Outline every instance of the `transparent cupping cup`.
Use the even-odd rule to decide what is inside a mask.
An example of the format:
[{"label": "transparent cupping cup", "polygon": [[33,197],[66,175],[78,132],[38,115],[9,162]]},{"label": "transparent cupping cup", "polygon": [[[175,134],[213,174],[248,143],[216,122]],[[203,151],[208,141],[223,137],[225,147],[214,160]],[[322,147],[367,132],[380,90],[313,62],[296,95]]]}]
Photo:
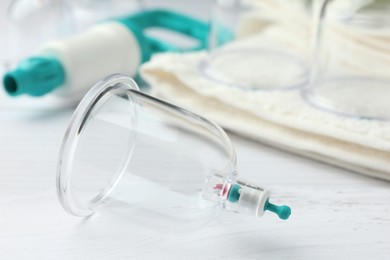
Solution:
[{"label": "transparent cupping cup", "polygon": [[390,106],[388,100],[390,93],[390,1],[386,0],[358,1],[335,0],[328,1],[316,1],[316,10],[315,19],[316,31],[314,35],[315,46],[312,55],[312,67],[309,85],[303,89],[303,96],[308,103],[315,107],[338,115],[363,119],[377,119],[386,120],[390,119]]},{"label": "transparent cupping cup", "polygon": [[61,0],[13,0],[6,9],[5,16],[5,23],[4,40],[6,49],[4,54],[3,69],[9,69],[18,63],[22,59],[32,55],[46,42],[55,39],[67,36],[74,32],[72,13],[67,1]]},{"label": "transparent cupping cup", "polygon": [[305,57],[300,51],[307,42],[307,36],[302,37],[302,31],[306,30],[299,25],[300,15],[307,17],[305,12],[296,14],[287,9],[283,10],[271,3],[262,6],[262,1],[234,0],[216,0],[214,4],[211,20],[211,29],[209,41],[209,55],[199,63],[199,70],[203,76],[215,82],[228,87],[233,87],[248,91],[267,90],[278,90],[299,88],[307,82],[307,71]]},{"label": "transparent cupping cup", "polygon": [[107,20],[118,17],[128,16],[143,9],[143,0],[68,0],[69,4],[72,8],[73,15],[75,16],[75,25],[78,31],[82,31],[91,26],[102,21]]},{"label": "transparent cupping cup", "polygon": [[268,202],[269,191],[237,178],[236,156],[229,138],[219,126],[193,113],[142,93],[134,81],[127,76],[113,75],[103,80],[91,89],[77,108],[65,135],[58,164],[57,189],[60,201],[68,213],[78,216],[89,216],[97,212],[104,212],[124,217],[129,220],[149,227],[167,230],[186,230],[195,228],[207,222],[223,208],[227,208],[259,217],[267,210],[273,211],[283,219],[287,219],[291,210],[285,206],[276,206]]},{"label": "transparent cupping cup", "polygon": [[129,15],[142,9],[142,0],[43,0],[12,0],[5,11],[5,20],[6,24],[4,34],[5,48],[4,57],[2,61],[3,69],[10,69],[21,60],[29,56],[33,55],[48,42],[54,40],[69,36],[76,33],[82,33],[89,27],[99,22],[117,17]]}]

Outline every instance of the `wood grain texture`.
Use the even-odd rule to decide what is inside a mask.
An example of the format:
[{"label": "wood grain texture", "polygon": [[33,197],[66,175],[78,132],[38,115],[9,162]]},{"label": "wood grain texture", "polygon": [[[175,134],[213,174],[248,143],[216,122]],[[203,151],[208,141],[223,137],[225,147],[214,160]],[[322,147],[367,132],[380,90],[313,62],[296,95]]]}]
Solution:
[{"label": "wood grain texture", "polygon": [[259,220],[233,213],[221,214],[205,227],[190,233],[161,233],[116,216],[98,215],[86,220],[70,216],[60,207],[55,191],[55,178],[57,157],[62,136],[72,111],[38,117],[35,113],[4,111],[1,117],[0,145],[0,229],[0,259],[95,259],[152,258],[174,259],[186,257],[192,259],[346,259],[390,259],[390,184],[282,152],[232,135],[237,152],[241,176],[272,189],[274,201],[291,205],[293,212],[290,221],[281,221],[269,213]]}]

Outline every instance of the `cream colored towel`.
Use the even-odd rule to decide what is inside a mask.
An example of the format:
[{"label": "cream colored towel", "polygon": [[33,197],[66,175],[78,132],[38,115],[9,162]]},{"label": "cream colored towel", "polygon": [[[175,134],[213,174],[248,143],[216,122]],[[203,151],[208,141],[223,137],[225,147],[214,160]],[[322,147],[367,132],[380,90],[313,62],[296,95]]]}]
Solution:
[{"label": "cream colored towel", "polygon": [[[287,91],[265,91],[247,92],[217,84],[204,77],[198,68],[199,62],[207,56],[205,52],[186,54],[175,54],[171,53],[157,55],[148,63],[142,67],[141,74],[152,86],[152,94],[156,96],[197,113],[219,124],[224,128],[273,146],[295,153],[375,177],[390,180],[390,124],[382,121],[374,121],[340,117],[317,110],[306,104],[301,97],[299,90]],[[289,24],[266,30],[261,34],[250,37],[224,48],[234,48],[255,46],[259,42],[278,43],[282,42],[305,57],[305,47],[296,40],[307,32],[299,26]],[[300,36],[286,39],[281,36],[292,34]]]}]

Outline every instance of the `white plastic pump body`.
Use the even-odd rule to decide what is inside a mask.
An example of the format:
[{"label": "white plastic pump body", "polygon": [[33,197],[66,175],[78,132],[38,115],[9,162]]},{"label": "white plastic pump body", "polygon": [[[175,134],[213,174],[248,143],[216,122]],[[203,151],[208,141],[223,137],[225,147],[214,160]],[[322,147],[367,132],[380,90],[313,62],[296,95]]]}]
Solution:
[{"label": "white plastic pump body", "polygon": [[39,55],[50,56],[57,58],[62,65],[65,71],[65,80],[64,84],[58,87],[52,94],[59,97],[75,99],[81,99],[93,84],[105,76],[115,73],[120,73],[131,76],[135,75],[141,62],[141,49],[135,36],[127,27],[119,22],[113,21],[109,21],[95,26],[83,33],[75,36],[64,39],[51,42],[47,44],[40,50]]}]

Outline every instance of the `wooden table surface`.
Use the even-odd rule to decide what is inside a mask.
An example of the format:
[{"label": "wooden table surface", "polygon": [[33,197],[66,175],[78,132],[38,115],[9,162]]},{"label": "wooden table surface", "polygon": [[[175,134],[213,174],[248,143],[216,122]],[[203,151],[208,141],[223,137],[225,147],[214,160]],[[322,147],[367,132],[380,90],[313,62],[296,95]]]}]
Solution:
[{"label": "wooden table surface", "polygon": [[0,144],[0,259],[86,259],[161,258],[180,259],[184,257],[195,259],[356,259],[390,259],[390,183],[373,179],[287,153],[232,135],[232,140],[236,147],[241,176],[267,187],[273,191],[274,202],[290,204],[294,213],[288,221],[282,221],[269,214],[260,219],[224,212],[207,225],[193,232],[185,233],[161,233],[124,220],[98,215],[86,220],[71,216],[62,209],[57,199],[55,188],[56,165],[61,139],[71,115],[71,110],[54,113],[41,113],[3,109],[1,117]]}]

